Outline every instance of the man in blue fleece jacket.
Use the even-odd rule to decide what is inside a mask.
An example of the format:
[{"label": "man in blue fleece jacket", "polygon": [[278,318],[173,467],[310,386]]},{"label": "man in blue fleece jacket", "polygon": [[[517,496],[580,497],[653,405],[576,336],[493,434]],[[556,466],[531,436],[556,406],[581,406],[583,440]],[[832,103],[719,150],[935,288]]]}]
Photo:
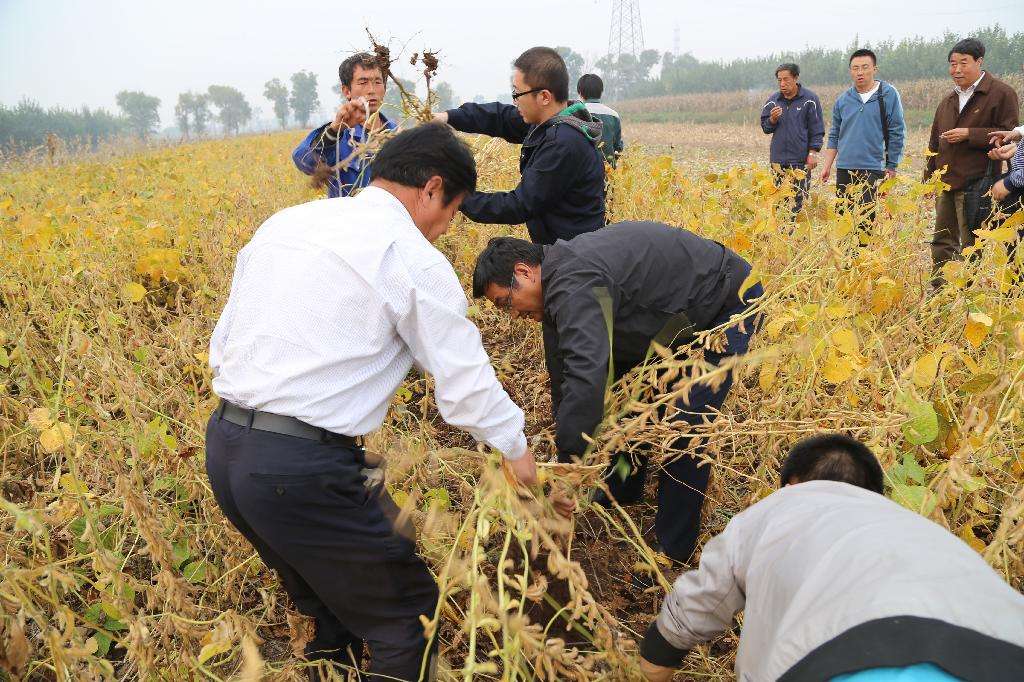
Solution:
[{"label": "man in blue fleece jacket", "polygon": [[869,233],[875,216],[874,208],[877,186],[883,179],[894,176],[903,155],[905,136],[905,124],[902,105],[898,91],[889,83],[874,79],[878,69],[876,55],[869,49],[858,49],[850,57],[849,65],[853,86],[840,95],[833,106],[832,121],[821,173],[822,182],[827,183],[834,163],[837,168],[836,186],[839,197],[847,197],[856,213],[858,226],[863,234]]},{"label": "man in blue fleece jacket", "polygon": [[804,171],[802,178],[798,177],[793,214],[798,214],[809,189],[811,173],[817,165],[824,134],[823,116],[817,95],[799,83],[800,70],[798,64],[784,63],[777,67],[775,73],[780,89],[767,100],[761,110],[760,122],[764,133],[773,135],[770,148],[770,159],[777,185],[781,184],[790,170]]}]

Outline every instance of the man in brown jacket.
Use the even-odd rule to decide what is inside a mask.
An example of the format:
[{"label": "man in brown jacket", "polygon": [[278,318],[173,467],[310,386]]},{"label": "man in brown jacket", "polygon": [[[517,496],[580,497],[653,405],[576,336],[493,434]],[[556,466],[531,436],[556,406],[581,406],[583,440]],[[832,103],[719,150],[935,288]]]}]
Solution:
[{"label": "man in brown jacket", "polygon": [[989,134],[998,130],[1010,130],[1018,124],[1019,108],[1017,95],[1013,88],[982,70],[985,46],[977,39],[967,38],[955,44],[948,54],[949,71],[955,85],[953,91],[941,101],[936,111],[931,130],[929,149],[934,155],[927,158],[926,177],[945,167],[943,181],[950,186],[950,190],[942,192],[936,198],[936,223],[931,248],[933,263],[932,286],[937,287],[943,283],[941,267],[950,260],[960,257],[961,251],[974,243],[973,230],[980,226],[971,223],[974,219],[965,208],[977,183],[985,176],[988,165]]}]

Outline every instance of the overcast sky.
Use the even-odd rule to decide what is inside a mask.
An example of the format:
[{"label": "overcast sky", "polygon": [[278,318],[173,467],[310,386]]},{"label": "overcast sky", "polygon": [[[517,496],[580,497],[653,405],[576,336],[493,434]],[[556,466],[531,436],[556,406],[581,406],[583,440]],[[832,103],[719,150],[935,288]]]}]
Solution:
[{"label": "overcast sky", "polygon": [[[170,125],[176,96],[185,90],[202,91],[211,83],[239,87],[264,118],[271,118],[272,106],[263,96],[263,83],[276,76],[287,82],[292,73],[303,68],[318,74],[324,111],[337,100],[330,88],[336,80],[338,63],[348,52],[368,47],[364,26],[407,56],[425,47],[441,51],[440,79],[450,82],[460,98],[470,99],[479,94],[491,99],[508,88],[511,59],[532,45],[568,45],[593,61],[607,49],[612,0],[556,0],[411,2],[407,0],[350,3],[302,0],[271,2],[228,0],[121,1],[103,0],[0,0],[0,103],[11,105],[26,97],[42,104],[115,108],[114,94],[121,89],[140,90],[161,97],[161,126]],[[645,46],[662,51],[673,50],[674,30],[678,26],[680,48],[702,59],[728,59],[808,46],[847,46],[858,33],[862,40],[940,35],[946,27],[961,33],[998,22],[1010,32],[1024,30],[1024,0],[784,0],[776,3],[762,0],[640,0]],[[398,68],[400,75],[412,76],[410,67]]]}]

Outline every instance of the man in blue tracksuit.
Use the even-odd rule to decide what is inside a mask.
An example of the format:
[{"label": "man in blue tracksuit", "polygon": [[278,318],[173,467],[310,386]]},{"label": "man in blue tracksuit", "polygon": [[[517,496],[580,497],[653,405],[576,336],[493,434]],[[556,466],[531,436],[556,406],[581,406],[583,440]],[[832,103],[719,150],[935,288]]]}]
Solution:
[{"label": "man in blue tracksuit", "polygon": [[380,110],[386,89],[386,78],[372,54],[358,53],[343,61],[339,67],[341,90],[347,102],[339,108],[333,120],[312,131],[293,151],[292,158],[297,168],[308,175],[319,176],[321,172],[327,180],[329,198],[349,195],[352,191],[367,186],[371,179],[369,166],[371,157],[367,152],[359,153],[357,148],[379,131],[396,129],[396,124],[385,117]]},{"label": "man in blue tracksuit", "polygon": [[761,110],[760,122],[765,134],[773,134],[770,150],[770,162],[778,185],[789,175],[786,171],[797,169],[805,172],[803,177],[797,179],[797,190],[793,212],[799,213],[810,186],[810,174],[817,165],[824,134],[824,125],[820,102],[816,94],[799,84],[800,67],[793,63],[786,63],[777,67],[775,74],[780,89],[767,100]]},{"label": "man in blue tracksuit", "polygon": [[584,103],[570,103],[568,73],[562,57],[552,48],[534,46],[514,61],[512,106],[499,103],[479,104],[469,103],[434,116],[462,132],[488,134],[522,146],[520,157],[521,182],[514,190],[502,192],[474,192],[462,202],[461,211],[472,220],[483,223],[526,224],[532,242],[547,245],[600,229],[605,223],[605,183],[604,158],[598,148],[602,138],[602,123],[590,113]]},{"label": "man in blue tracksuit", "polygon": [[869,49],[858,49],[851,56],[849,64],[853,86],[840,95],[834,104],[830,131],[821,174],[821,182],[827,182],[834,162],[837,168],[837,193],[841,198],[848,195],[858,214],[857,224],[863,235],[869,232],[875,216],[874,206],[878,184],[885,178],[894,176],[903,155],[905,136],[905,125],[902,105],[898,91],[888,82],[876,80],[877,62],[875,54]]}]

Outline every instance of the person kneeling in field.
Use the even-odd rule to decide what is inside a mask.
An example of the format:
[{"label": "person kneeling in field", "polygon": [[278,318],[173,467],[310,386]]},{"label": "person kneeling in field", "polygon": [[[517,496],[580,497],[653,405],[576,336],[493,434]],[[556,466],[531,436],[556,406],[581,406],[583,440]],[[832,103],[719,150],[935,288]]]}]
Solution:
[{"label": "person kneeling in field", "polygon": [[515,59],[512,92],[513,105],[499,103],[479,104],[469,103],[434,116],[461,132],[488,134],[522,146],[520,157],[521,182],[514,190],[505,192],[474,192],[462,203],[461,210],[470,219],[481,223],[526,224],[531,240],[536,243],[552,244],[558,239],[572,239],[576,235],[601,229],[605,223],[605,180],[604,159],[597,147],[602,138],[602,123],[589,112],[585,103],[569,103],[569,76],[564,61],[555,49],[535,46]]},{"label": "person kneeling in field", "polygon": [[476,187],[477,174],[472,152],[445,125],[429,124],[405,131],[386,142],[376,157],[373,183],[355,197],[315,201],[284,209],[267,219],[239,254],[228,300],[212,336],[209,354],[215,392],[223,400],[207,422],[206,467],[215,499],[229,521],[252,543],[267,566],[274,569],[298,611],[315,618],[316,637],[306,648],[307,657],[357,665],[366,641],[373,657],[368,671],[374,679],[417,680],[429,673],[434,646],[426,639],[420,617],[435,618],[439,591],[429,569],[417,553],[414,529],[396,526],[397,508],[383,484],[383,472],[363,448],[362,437],[380,427],[394,394],[414,363],[434,375],[437,408],[445,420],[504,454],[506,464],[522,484],[537,482],[536,465],[523,433],[524,416],[500,385],[483,348],[479,331],[466,316],[468,302],[452,266],[431,243],[447,231],[462,199]]},{"label": "person kneeling in field", "polygon": [[[740,288],[752,268],[742,257],[718,243],[685,230],[654,222],[624,222],[545,247],[510,237],[492,238],[477,260],[473,278],[473,297],[484,297],[514,317],[542,322],[559,461],[569,462],[584,455],[589,437],[602,420],[610,360],[617,379],[646,360],[652,340],[670,348],[683,348],[693,340],[693,332],[725,327],[724,345],[704,351],[704,359],[714,366],[729,356],[745,354],[756,323],[752,320],[736,321],[763,292],[757,283],[740,298]],[[676,561],[686,561],[695,547],[710,467],[700,465],[700,446],[691,449],[688,436],[673,444],[680,456],[664,465],[659,481],[655,531],[662,551]],[[732,385],[731,372],[718,386],[695,382],[676,403],[672,420],[679,420],[685,428],[714,418]],[[639,467],[633,468],[626,454],[614,457],[605,480],[618,503],[640,502],[649,463],[647,456],[638,456]],[[611,306],[613,340],[611,345],[601,304]]]},{"label": "person kneeling in field", "polygon": [[819,434],[795,444],[781,470],[782,488],[734,517],[723,532],[704,546],[699,569],[680,575],[641,644],[641,667],[650,682],[667,682],[689,651],[731,627],[735,613],[745,610],[735,668],[738,680],[881,682],[885,680],[950,680],[995,681],[1024,680],[1024,599],[971,548],[943,527],[883,497],[883,471],[873,453],[862,443],[841,434]]}]

